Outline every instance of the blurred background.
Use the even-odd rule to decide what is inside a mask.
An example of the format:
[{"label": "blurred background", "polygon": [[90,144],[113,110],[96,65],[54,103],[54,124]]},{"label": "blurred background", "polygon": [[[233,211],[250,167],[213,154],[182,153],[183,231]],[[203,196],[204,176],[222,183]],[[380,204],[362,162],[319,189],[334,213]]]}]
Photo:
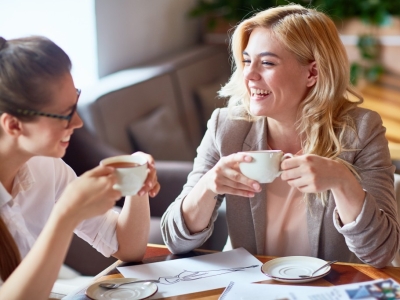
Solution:
[{"label": "blurred background", "polygon": [[[277,5],[286,4],[286,0],[121,0],[114,1],[100,0],[16,0],[12,1],[0,0],[0,32],[6,39],[36,34],[47,36],[60,45],[72,58],[74,66],[73,75],[78,85],[83,87],[93,83],[99,78],[117,71],[135,66],[161,56],[201,43],[224,43],[228,41],[226,34],[237,22],[256,11]],[[370,81],[375,81],[384,72],[400,75],[400,64],[394,63],[400,54],[400,1],[383,0],[296,0],[291,2],[314,6],[329,14],[336,22],[348,51],[350,59],[353,63],[352,69],[353,79],[366,78]]]},{"label": "blurred background", "polygon": [[43,35],[53,40],[66,51],[73,61],[73,76],[78,86],[83,88],[95,82],[98,78],[172,52],[189,47],[200,42],[200,30],[198,20],[189,18],[186,13],[195,6],[196,0],[122,0],[113,1],[103,0],[12,0],[0,0],[0,34],[7,39],[32,35]]}]

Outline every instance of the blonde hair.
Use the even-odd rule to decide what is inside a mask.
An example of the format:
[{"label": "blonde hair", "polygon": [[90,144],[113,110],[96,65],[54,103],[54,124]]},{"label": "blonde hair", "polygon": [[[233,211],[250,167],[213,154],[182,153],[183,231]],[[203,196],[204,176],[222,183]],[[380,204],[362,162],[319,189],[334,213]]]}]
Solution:
[{"label": "blonde hair", "polygon": [[[287,50],[294,54],[299,62],[304,65],[315,61],[318,72],[317,82],[310,90],[299,106],[297,128],[302,140],[302,150],[304,154],[314,154],[333,159],[340,160],[338,156],[341,152],[346,151],[343,138],[346,131],[355,129],[354,123],[348,112],[363,102],[363,98],[353,90],[350,84],[349,65],[347,55],[334,23],[327,15],[314,9],[304,7],[300,5],[287,5],[267,9],[240,23],[234,31],[231,42],[231,50],[235,65],[234,71],[229,81],[219,92],[220,96],[229,98],[228,106],[230,110],[232,118],[239,118],[254,121],[260,118],[251,114],[250,109],[250,97],[245,84],[243,73],[243,54],[253,28],[261,27],[268,28],[277,40],[281,42]],[[325,203],[329,194],[325,192],[317,195]],[[348,93],[353,94],[358,101],[351,101],[347,98]],[[348,163],[341,160],[353,173],[357,175],[353,167]],[[232,114],[233,110],[242,112],[242,115]]]}]

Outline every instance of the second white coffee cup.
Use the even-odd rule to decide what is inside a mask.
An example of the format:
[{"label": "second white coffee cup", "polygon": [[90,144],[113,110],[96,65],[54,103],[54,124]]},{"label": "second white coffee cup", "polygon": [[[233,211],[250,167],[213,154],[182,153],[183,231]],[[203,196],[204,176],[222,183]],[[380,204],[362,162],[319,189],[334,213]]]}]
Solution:
[{"label": "second white coffee cup", "polygon": [[260,183],[269,183],[275,180],[282,172],[280,169],[280,164],[285,158],[294,157],[293,154],[289,153],[284,154],[281,150],[261,150],[257,151],[251,151],[239,152],[250,156],[254,159],[250,162],[242,162],[238,165],[242,174],[249,178],[257,181]]},{"label": "second white coffee cup", "polygon": [[110,157],[102,160],[100,163],[102,165],[106,165],[114,167],[117,181],[113,188],[120,191],[123,196],[136,195],[143,185],[147,176],[147,161],[146,157],[139,155],[120,155],[118,156]]}]

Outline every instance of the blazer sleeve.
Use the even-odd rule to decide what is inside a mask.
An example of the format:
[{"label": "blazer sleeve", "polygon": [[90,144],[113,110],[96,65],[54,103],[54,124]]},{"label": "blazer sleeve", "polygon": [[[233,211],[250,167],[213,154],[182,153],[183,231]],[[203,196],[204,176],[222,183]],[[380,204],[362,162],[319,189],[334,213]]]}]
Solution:
[{"label": "blazer sleeve", "polygon": [[334,215],[334,222],[337,229],[345,238],[346,243],[349,249],[361,260],[365,263],[378,267],[383,267],[390,264],[399,248],[399,224],[397,218],[397,206],[394,194],[394,167],[391,162],[387,139],[385,137],[385,128],[383,127],[381,118],[378,113],[364,109],[365,113],[356,120],[358,137],[353,145],[357,144],[357,150],[352,163],[356,170],[360,176],[360,182],[363,188],[366,192],[366,196],[363,208],[360,214],[355,221],[342,227],[338,223],[336,209]]},{"label": "blazer sleeve", "polygon": [[199,247],[210,237],[213,231],[215,221],[218,215],[218,209],[222,201],[220,196],[218,200],[213,212],[208,226],[202,232],[191,234],[185,224],[181,209],[182,203],[187,194],[191,191],[203,175],[213,168],[220,158],[220,151],[218,151],[218,142],[216,139],[216,134],[217,126],[220,115],[220,109],[216,109],[213,113],[207,125],[207,130],[197,151],[197,155],[194,161],[193,169],[188,176],[187,184],[186,182],[181,193],[169,207],[163,215],[161,221],[161,230],[164,241],[170,251],[175,254],[187,252]]}]

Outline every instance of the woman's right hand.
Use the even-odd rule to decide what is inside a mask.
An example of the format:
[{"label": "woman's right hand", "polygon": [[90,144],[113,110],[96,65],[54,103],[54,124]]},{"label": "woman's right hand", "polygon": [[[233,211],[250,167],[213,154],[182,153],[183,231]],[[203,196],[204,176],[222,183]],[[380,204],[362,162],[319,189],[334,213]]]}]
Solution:
[{"label": "woman's right hand", "polygon": [[215,201],[210,201],[210,198],[215,196],[215,194],[227,194],[245,197],[254,197],[256,192],[261,191],[261,185],[256,181],[248,178],[241,173],[239,167],[239,162],[250,162],[253,157],[240,153],[236,153],[220,158],[216,165],[205,174],[184,199],[182,205],[182,212],[185,223],[188,229],[191,234],[201,232],[208,226],[215,207]]},{"label": "woman's right hand", "polygon": [[205,174],[203,180],[206,180],[207,189],[217,194],[227,194],[248,197],[254,197],[256,193],[261,191],[261,186],[257,181],[250,179],[241,173],[239,167],[239,162],[250,162],[253,157],[240,153],[235,153],[228,156],[222,157],[214,167]]},{"label": "woman's right hand", "polygon": [[117,200],[121,199],[121,192],[113,189],[113,185],[116,183],[116,178],[113,172],[114,168],[106,166],[99,166],[87,172],[74,180],[67,186],[55,207],[60,211],[60,213],[74,219],[78,224],[84,220],[99,215],[103,214],[113,207]]}]

